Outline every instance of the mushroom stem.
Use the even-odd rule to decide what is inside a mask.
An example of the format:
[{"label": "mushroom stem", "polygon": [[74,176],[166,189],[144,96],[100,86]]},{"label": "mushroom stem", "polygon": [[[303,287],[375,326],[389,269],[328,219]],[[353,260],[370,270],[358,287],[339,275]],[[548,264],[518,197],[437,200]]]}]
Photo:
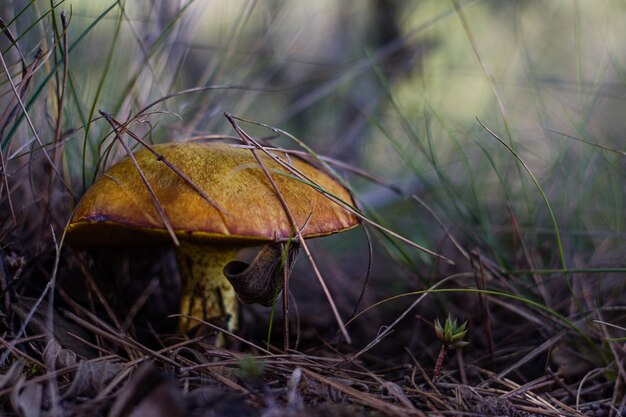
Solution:
[{"label": "mushroom stem", "polygon": [[180,310],[181,314],[178,325],[178,331],[188,333],[200,324],[188,317],[224,324],[227,330],[232,331],[238,329],[238,313],[237,298],[233,288],[224,275],[223,271],[225,266],[235,258],[240,247],[226,244],[222,245],[204,245],[181,241],[175,251],[181,279],[181,285],[182,289]]}]

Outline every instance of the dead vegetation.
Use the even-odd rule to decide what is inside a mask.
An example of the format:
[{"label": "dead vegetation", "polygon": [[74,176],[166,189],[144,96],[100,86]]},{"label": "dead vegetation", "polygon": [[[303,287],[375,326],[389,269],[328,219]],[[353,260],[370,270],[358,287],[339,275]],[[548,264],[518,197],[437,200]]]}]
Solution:
[{"label": "dead vegetation", "polygon": [[[290,72],[265,61],[282,8],[268,5],[270,23],[260,45],[243,29],[254,20],[255,5],[251,1],[219,50],[220,59],[203,63],[182,40],[196,21],[193,2],[146,2],[146,10],[134,11],[117,1],[90,17],[41,2],[1,3],[0,97],[0,415],[25,417],[66,416],[263,416],[617,416],[626,414],[622,246],[619,228],[582,228],[592,222],[612,224],[604,186],[584,184],[594,192],[594,216],[581,215],[568,223],[571,207],[563,206],[553,212],[550,202],[572,192],[559,190],[559,180],[544,189],[521,149],[483,124],[480,136],[498,139],[497,162],[492,149],[481,145],[477,173],[491,163],[503,183],[516,174],[533,181],[512,184],[502,202],[492,195],[496,180],[450,171],[430,159],[432,175],[417,169],[405,143],[400,153],[409,167],[399,180],[385,180],[367,166],[372,159],[389,157],[385,150],[360,146],[354,137],[383,134],[394,146],[406,134],[421,156],[429,153],[398,101],[394,83],[404,83],[437,42],[414,37],[448,16],[458,16],[473,42],[461,1],[416,30],[401,29],[401,6],[385,1],[371,1],[376,14],[372,52],[335,71]],[[175,333],[181,284],[170,245],[81,249],[65,246],[64,231],[78,199],[99,174],[129,152],[169,140],[213,140],[218,138],[261,153],[268,146],[286,146],[294,157],[302,157],[337,175],[355,191],[364,226],[323,243],[311,240],[289,280],[289,316],[285,321],[282,299],[272,308],[244,307],[242,330],[232,335],[213,323],[203,323],[197,337]],[[318,147],[336,150],[332,158],[319,154],[287,131],[221,114],[250,114],[251,102],[266,121],[266,95],[279,94],[289,109],[271,120],[315,131],[338,115],[315,106],[324,97],[336,94],[343,105],[331,147],[322,137]],[[442,347],[440,322],[447,316],[467,323],[467,332]],[[600,161],[601,166],[622,167],[622,155],[605,146],[583,161]],[[138,44],[131,60],[119,46],[124,36]],[[81,45],[100,24],[107,24],[107,36]],[[400,121],[392,129],[379,123],[378,111]],[[621,173],[612,181],[613,197],[624,192]],[[478,160],[476,154],[459,152],[468,166]],[[301,111],[322,112],[313,122]],[[544,197],[545,203],[534,205],[528,195]],[[344,94],[343,87],[353,77],[359,80]],[[91,52],[107,41],[107,54]],[[214,343],[219,332],[224,332],[224,347]],[[183,61],[188,53],[185,71],[170,64]],[[360,102],[361,89],[368,91],[368,101]],[[386,168],[399,160],[372,164]],[[255,54],[242,53],[247,41]],[[610,177],[598,171],[599,184]],[[347,41],[337,55],[349,53]],[[86,76],[84,68],[103,70]],[[370,69],[370,79],[357,78]],[[567,226],[556,228],[556,217]]]},{"label": "dead vegetation", "polygon": [[[12,415],[203,416],[309,416],[378,415],[574,416],[590,415],[603,416],[617,410],[606,401],[592,401],[574,406],[575,396],[592,397],[610,388],[595,382],[582,392],[552,371],[522,384],[515,383],[516,375],[523,373],[530,357],[554,346],[556,339],[527,355],[505,370],[496,373],[469,363],[462,370],[447,368],[439,380],[433,381],[429,375],[432,364],[420,364],[411,353],[412,362],[394,363],[388,359],[383,365],[381,358],[351,359],[356,355],[345,345],[340,353],[329,346],[318,347],[309,353],[270,351],[243,340],[239,349],[218,348],[205,337],[188,340],[172,337],[162,341],[164,345],[158,348],[150,348],[118,330],[81,306],[73,305],[74,312],[59,307],[54,311],[56,337],[45,331],[47,315],[33,314],[28,329],[42,329],[19,339],[2,339],[9,353],[0,388],[4,413]],[[46,312],[50,307],[43,302],[38,308]]]}]

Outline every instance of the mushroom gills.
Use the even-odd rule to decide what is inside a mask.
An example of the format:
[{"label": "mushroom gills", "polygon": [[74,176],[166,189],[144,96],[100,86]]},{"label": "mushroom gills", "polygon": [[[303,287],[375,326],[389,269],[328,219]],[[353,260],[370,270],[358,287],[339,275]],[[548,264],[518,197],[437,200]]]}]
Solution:
[{"label": "mushroom gills", "polygon": [[238,312],[237,299],[234,289],[224,275],[224,267],[234,259],[240,247],[225,244],[221,245],[215,245],[197,244],[186,241],[181,241],[175,252],[181,279],[181,300],[180,311],[181,315],[178,325],[178,332],[188,333],[200,324],[198,320],[204,320],[223,325],[228,331],[235,331],[238,327]]}]

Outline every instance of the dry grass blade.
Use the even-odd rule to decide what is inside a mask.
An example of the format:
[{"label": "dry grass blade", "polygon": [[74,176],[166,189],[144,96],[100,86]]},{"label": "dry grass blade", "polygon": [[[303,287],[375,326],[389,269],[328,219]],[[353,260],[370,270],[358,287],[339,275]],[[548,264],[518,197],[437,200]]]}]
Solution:
[{"label": "dry grass blade", "polygon": [[508,150],[517,160],[527,173],[537,189],[548,211],[554,231],[556,241],[560,259],[562,271],[567,271],[567,264],[562,243],[561,236],[555,214],[547,196],[530,168],[527,164],[515,150],[512,146],[508,144],[478,119],[477,119],[479,123],[488,133]]},{"label": "dry grass blade", "polygon": [[[430,293],[428,291],[433,290],[447,282],[454,279],[458,279],[460,277],[473,277],[473,273],[460,273],[452,275],[440,280],[421,295],[389,325],[382,328],[383,330],[379,332],[375,339],[370,342],[362,349],[350,357],[349,361],[354,361],[379,343],[392,332],[397,325]],[[379,302],[370,306],[351,319],[351,321],[354,320],[367,311],[381,304],[383,302]]]},{"label": "dry grass blade", "polygon": [[[493,332],[493,322],[488,298],[481,291],[478,294],[479,303],[485,325],[486,334],[490,358],[493,367],[495,363],[495,346]],[[475,277],[476,288],[483,291],[487,289],[484,266],[480,252],[476,250],[471,259],[473,264],[475,259],[479,267],[473,266],[476,271]]]},{"label": "dry grass blade", "polygon": [[2,187],[0,187],[0,199],[2,196],[4,191],[6,191],[7,197],[11,218],[14,224],[17,225],[17,220],[13,200],[11,193],[10,185],[8,176],[6,172],[6,164],[4,151],[0,147],[0,169],[2,173]]},{"label": "dry grass blade", "polygon": [[[67,33],[69,24],[66,13],[62,11],[61,16],[62,29],[61,38],[63,56],[62,60],[63,66],[62,78],[57,84],[57,111],[55,129],[54,140],[55,144],[61,140],[62,120],[63,109],[64,107],[66,95],[68,74],[69,70],[69,54],[68,37]],[[57,150],[62,148],[54,146],[53,160],[58,164],[57,156],[58,152]]]},{"label": "dry grass blade", "polygon": [[[54,261],[49,279],[41,293],[23,320],[20,328],[17,334],[18,339],[25,334],[28,325],[30,321],[43,302],[44,298],[49,294],[49,302],[46,326],[46,329],[49,335],[53,334],[52,322],[53,318],[53,313],[52,308],[54,297],[54,288],[56,284],[57,275],[60,262],[61,250],[65,236],[65,229],[62,235],[60,242],[57,242],[55,237],[54,230],[51,228],[52,237],[54,241],[55,253]],[[7,350],[0,359],[0,363],[5,363],[11,351]]]},{"label": "dry grass blade", "polygon": [[[345,202],[326,192],[322,188],[315,185],[315,183],[296,171],[286,162],[275,156],[263,149],[259,143],[250,138],[249,142],[253,142],[254,146],[262,150],[270,157],[297,177],[306,179],[309,185],[313,186],[319,192],[329,199],[354,215],[364,222],[370,225],[386,234],[411,246],[429,255],[442,260],[450,265],[455,265],[454,261],[447,257],[418,244],[394,231],[393,231],[370,219],[358,210]],[[329,171],[333,172],[325,161],[313,154],[312,150],[302,142],[287,132],[278,128],[265,124],[235,117],[230,115],[230,118],[258,125],[280,133],[291,139],[308,151],[318,161]],[[334,178],[340,179],[335,173]]]},{"label": "dry grass blade", "polygon": [[36,128],[29,115],[25,105],[21,97],[12,78],[1,51],[0,52],[0,64],[6,76],[14,96],[18,103],[19,107],[23,113],[26,120],[37,142],[41,148],[45,158],[49,164],[51,169],[60,180],[67,191],[71,192],[71,188],[65,181],[63,177],[47,152]]},{"label": "dry grass blade", "polygon": [[[397,186],[391,182],[360,168],[353,165],[337,159],[318,155],[314,159],[338,167],[382,186],[392,191],[398,195],[407,198],[412,198],[429,212],[429,213],[442,228],[450,240],[464,258],[469,259],[469,255],[455,237],[451,234],[443,221],[439,217],[433,209],[420,198],[416,195],[407,195]],[[306,159],[310,159],[311,155],[305,151],[284,150],[285,153],[292,153],[297,155]],[[450,263],[451,260],[439,254],[428,253]],[[419,249],[427,253],[426,248],[419,246],[415,246]],[[417,245],[413,242],[412,246]],[[353,214],[359,215],[357,212]],[[380,229],[384,231],[385,229]]]},{"label": "dry grass blade", "polygon": [[351,339],[349,335],[330,292],[320,272],[304,239],[301,234],[300,227],[297,223],[281,193],[269,172],[256,152],[258,148],[269,155],[266,150],[239,127],[233,118],[228,112],[224,114],[243,141],[250,145],[254,144],[257,148],[252,148],[251,151],[261,168],[271,184],[277,197],[280,201],[291,223],[300,244],[305,252],[308,259],[330,305],[334,316],[347,343],[351,345]]},{"label": "dry grass blade", "polygon": [[254,87],[243,85],[226,85],[212,85],[201,87],[197,87],[184,90],[173,93],[160,98],[148,104],[138,111],[134,118],[142,117],[146,112],[156,105],[176,97],[190,94],[215,90],[242,90],[247,91],[270,92],[275,92],[280,90],[275,88]]},{"label": "dry grass blade", "polygon": [[[22,69],[21,80],[15,86],[20,88],[18,89],[22,99],[23,99],[31,84],[36,70],[41,59],[41,53],[39,50],[30,65],[28,65],[22,60]],[[3,111],[0,120],[3,120],[0,130],[3,134],[6,129],[21,107],[15,96],[13,96],[9,103]],[[9,95],[9,92],[5,93]]]},{"label": "dry grass blade", "polygon": [[127,336],[118,334],[105,323],[99,320],[95,316],[89,317],[97,324],[93,324],[85,320],[70,312],[64,312],[65,317],[73,321],[96,334],[100,335],[104,338],[121,346],[124,346],[143,353],[145,355],[162,361],[177,368],[181,366],[179,363],[163,355],[156,351],[150,349],[131,338]]},{"label": "dry grass blade", "polygon": [[[561,332],[546,341],[539,346],[534,349],[517,362],[516,363],[497,373],[493,378],[499,380],[503,378],[515,370],[518,369],[540,354],[554,346],[563,336],[565,336],[566,332]],[[478,386],[487,386],[490,381],[488,380]]]},{"label": "dry grass blade", "polygon": [[618,326],[614,326],[602,320],[602,314],[600,310],[596,314],[600,315],[600,320],[594,320],[599,326],[605,340],[609,340],[609,343],[608,343],[610,351],[613,356],[613,360],[616,364],[619,377],[620,378],[616,378],[615,385],[615,392],[617,392],[620,385],[626,384],[626,371],[624,367],[623,357],[624,357],[623,349],[621,349],[619,344],[612,342],[608,327],[620,327]]},{"label": "dry grass blade", "polygon": [[26,70],[26,61],[23,54],[21,49],[17,43],[17,41],[10,29],[5,23],[4,19],[0,18],[0,30],[7,38],[13,47],[15,47],[19,55],[23,70],[23,75]]},{"label": "dry grass blade", "polygon": [[[80,268],[81,272],[85,277],[87,287],[91,294],[95,295],[96,299],[105,310],[106,314],[118,331],[122,332],[124,328],[122,324],[117,317],[109,303],[107,302],[106,298],[96,283],[95,279],[89,270],[85,267],[84,262],[81,262]],[[75,302],[63,288],[59,287],[56,290],[66,303],[76,311],[84,310],[84,307]]]},{"label": "dry grass blade", "polygon": [[[44,363],[38,360],[27,353],[17,348],[21,344],[34,342],[38,340],[44,339],[47,337],[43,334],[41,335],[33,336],[21,338],[13,339],[9,341],[4,338],[0,337],[0,345],[4,346],[5,349],[13,355],[20,360],[24,359],[31,363],[35,364],[43,369],[47,368]],[[20,311],[24,316],[28,313],[25,311]]]},{"label": "dry grass blade", "polygon": [[289,277],[291,269],[290,265],[288,263],[296,261],[294,259],[290,259],[286,251],[286,245],[281,243],[281,256],[283,264],[282,284],[283,284],[283,323],[283,349],[286,353],[289,349],[289,338],[290,334],[289,323]]},{"label": "dry grass blade", "polygon": [[268,355],[273,355],[272,352],[257,345],[252,342],[245,339],[238,335],[216,325],[210,322],[199,319],[195,317],[178,314],[174,314],[167,317],[185,317],[191,320],[195,321],[216,331],[223,333],[236,340],[252,348]]},{"label": "dry grass blade", "polygon": [[415,416],[426,417],[426,414],[421,411],[413,409],[409,409],[401,407],[379,399],[369,394],[360,391],[354,388],[345,385],[307,369],[303,369],[302,372],[307,376],[317,381],[349,396],[356,401],[373,408],[386,415],[393,416]]},{"label": "dry grass blade", "polygon": [[114,123],[126,133],[151,152],[157,159],[159,161],[163,163],[184,181],[196,192],[223,215],[228,215],[228,212],[220,206],[215,200],[210,197],[196,184],[174,164],[173,164],[157,151],[149,144],[143,140],[133,132],[127,128],[127,125],[123,125],[109,115]]},{"label": "dry grass blade", "polygon": [[[541,396],[522,386],[507,378],[497,378],[496,381],[505,386],[513,390],[509,393],[505,393],[504,397],[510,397],[517,396],[531,404],[520,407],[522,409],[550,416],[557,416],[561,417],[570,416],[582,416],[585,415],[569,407],[563,407],[567,411],[564,412],[553,405],[547,400]],[[541,388],[539,385],[537,388]]]},{"label": "dry grass blade", "polygon": [[179,241],[171,223],[165,211],[140,167],[137,162],[129,146],[122,139],[115,123],[109,114],[101,110],[100,113],[109,122],[113,129],[115,134],[115,137],[124,148],[128,156],[134,165],[152,200],[153,204],[170,236],[175,245],[179,245]]}]

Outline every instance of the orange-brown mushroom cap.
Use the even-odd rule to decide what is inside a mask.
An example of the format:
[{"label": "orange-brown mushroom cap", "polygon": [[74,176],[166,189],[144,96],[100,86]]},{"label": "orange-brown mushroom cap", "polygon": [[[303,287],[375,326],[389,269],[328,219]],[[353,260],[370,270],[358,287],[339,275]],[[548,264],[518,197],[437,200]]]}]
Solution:
[{"label": "orange-brown mushroom cap", "polygon": [[[212,199],[224,212],[219,211],[162,161],[147,150],[136,152],[135,157],[179,239],[210,243],[222,240],[241,243],[272,241],[294,237],[293,227],[277,195],[250,150],[219,143],[205,144],[195,143],[154,145],[154,149],[179,169]],[[163,221],[135,166],[129,158],[125,158],[100,177],[81,199],[68,228],[68,241],[84,244],[114,244],[140,238],[139,230],[151,239],[168,237]],[[259,150],[259,156],[271,174],[304,237],[322,236],[345,230],[359,224],[356,216],[318,191],[308,181],[349,205],[354,205],[350,193],[328,175],[305,161],[278,151],[271,151],[304,175],[300,179]]]}]

